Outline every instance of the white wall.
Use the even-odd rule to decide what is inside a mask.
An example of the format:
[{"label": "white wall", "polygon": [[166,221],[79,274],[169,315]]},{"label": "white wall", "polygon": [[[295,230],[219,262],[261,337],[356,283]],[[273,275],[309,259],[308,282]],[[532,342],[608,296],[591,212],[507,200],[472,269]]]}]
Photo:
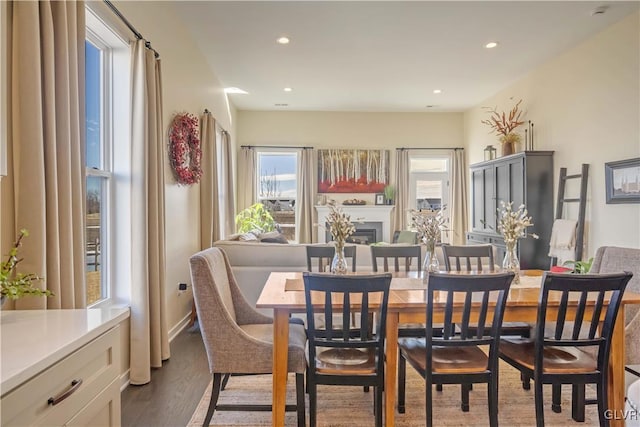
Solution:
[{"label": "white wall", "polygon": [[[442,147],[450,148],[463,146],[463,113],[411,113],[291,112],[237,111],[237,145],[256,145],[311,146],[317,149],[328,148],[357,148],[386,149],[390,150],[390,176],[394,177],[395,148],[403,147],[411,148]],[[339,201],[354,197],[354,194],[332,194],[331,197]],[[357,197],[374,204],[374,194],[356,194]]]},{"label": "white wall", "polygon": [[[115,5],[162,56],[164,125],[167,130],[174,115],[180,112],[187,112],[200,116],[205,108],[209,109],[220,124],[234,135],[232,117],[223,88],[186,29],[169,2],[130,2],[120,1]],[[173,330],[190,313],[192,297],[190,289],[178,297],[178,283],[183,282],[191,284],[188,259],[191,255],[199,250],[199,185],[187,186],[178,186],[175,181],[166,155],[165,174],[166,181],[165,192],[166,216],[166,296],[168,327]],[[165,147],[168,142],[165,132]]]},{"label": "white wall", "polygon": [[[535,150],[554,150],[555,187],[556,192],[560,167],[568,167],[568,174],[579,173],[582,162],[590,164],[587,212],[587,229],[585,259],[593,255],[599,246],[610,245],[640,247],[640,204],[605,204],[604,162],[640,157],[640,13],[635,13],[533,71],[519,81],[464,114],[465,145],[470,163],[482,161],[484,147],[488,144],[498,145],[496,136],[487,134],[488,127],[479,122],[488,115],[482,106],[498,107],[498,111],[509,110],[520,98],[526,113],[525,119],[535,122]],[[572,209],[568,217],[577,219],[577,213]],[[577,197],[575,190],[571,195]]]}]

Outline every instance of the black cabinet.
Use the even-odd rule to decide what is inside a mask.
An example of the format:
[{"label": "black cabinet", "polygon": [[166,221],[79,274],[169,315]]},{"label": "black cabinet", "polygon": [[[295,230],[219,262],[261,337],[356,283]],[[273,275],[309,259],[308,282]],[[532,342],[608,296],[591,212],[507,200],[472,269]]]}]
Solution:
[{"label": "black cabinet", "polygon": [[527,232],[540,235],[539,239],[528,238],[519,240],[518,254],[522,269],[548,269],[550,261],[548,255],[550,235],[553,222],[553,151],[527,151],[471,165],[470,169],[472,201],[471,231],[467,233],[467,244],[484,244],[491,243],[497,247],[498,257],[495,261],[500,264],[506,250],[504,241],[497,231],[498,210],[503,202],[507,203],[512,202],[514,210],[524,203],[534,224]]}]

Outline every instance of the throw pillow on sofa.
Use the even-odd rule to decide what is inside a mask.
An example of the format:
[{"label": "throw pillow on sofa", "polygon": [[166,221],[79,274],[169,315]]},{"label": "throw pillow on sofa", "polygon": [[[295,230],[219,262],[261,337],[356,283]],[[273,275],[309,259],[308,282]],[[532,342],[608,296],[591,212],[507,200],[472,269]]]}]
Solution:
[{"label": "throw pillow on sofa", "polygon": [[286,239],[284,235],[277,231],[271,231],[273,232],[262,233],[259,237],[260,242],[269,243],[278,243],[287,244],[289,243],[287,239]]}]

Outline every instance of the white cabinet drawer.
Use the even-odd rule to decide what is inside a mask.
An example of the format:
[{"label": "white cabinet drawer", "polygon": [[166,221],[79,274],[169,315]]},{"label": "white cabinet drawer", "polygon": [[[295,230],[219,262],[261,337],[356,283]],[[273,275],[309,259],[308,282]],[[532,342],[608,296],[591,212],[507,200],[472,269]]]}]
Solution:
[{"label": "white cabinet drawer", "polygon": [[121,426],[121,420],[120,381],[116,378],[108,388],[103,391],[94,399],[71,419],[64,425],[71,427],[80,426],[102,427]]},{"label": "white cabinet drawer", "polygon": [[[63,425],[98,396],[101,392],[109,387],[120,374],[119,351],[120,337],[119,325],[79,349],[42,372],[2,398],[2,426],[45,425]],[[67,396],[54,404],[51,399],[59,398],[72,389],[76,389]],[[81,384],[71,387],[74,381],[81,381]]]}]

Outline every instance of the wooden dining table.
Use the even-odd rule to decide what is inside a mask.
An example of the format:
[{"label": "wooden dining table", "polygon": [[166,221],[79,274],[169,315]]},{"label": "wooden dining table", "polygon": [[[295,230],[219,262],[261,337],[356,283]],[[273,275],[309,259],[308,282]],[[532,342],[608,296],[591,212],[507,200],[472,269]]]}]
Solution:
[{"label": "wooden dining table", "polygon": [[[290,313],[300,313],[306,311],[305,296],[303,290],[302,272],[273,272],[269,276],[256,305],[259,309],[274,309],[272,426],[284,426],[285,415],[289,326]],[[403,273],[394,273],[388,304],[386,335],[386,365],[384,414],[386,427],[393,427],[395,423],[396,389],[398,354],[398,323],[424,323],[426,315],[426,281],[423,273],[415,272]],[[611,426],[624,427],[623,413],[625,400],[624,364],[625,359],[624,304],[640,304],[640,294],[625,292],[614,330],[609,365],[608,387],[609,395],[609,408],[613,416]],[[541,280],[541,276],[530,276],[525,273],[518,284],[512,284],[504,315],[504,322],[536,322]],[[442,304],[434,304],[434,322],[442,321],[445,297]],[[549,298],[550,312],[560,299]],[[473,274],[478,272],[453,272],[449,274]],[[568,321],[575,313],[568,312],[567,317]]]}]

